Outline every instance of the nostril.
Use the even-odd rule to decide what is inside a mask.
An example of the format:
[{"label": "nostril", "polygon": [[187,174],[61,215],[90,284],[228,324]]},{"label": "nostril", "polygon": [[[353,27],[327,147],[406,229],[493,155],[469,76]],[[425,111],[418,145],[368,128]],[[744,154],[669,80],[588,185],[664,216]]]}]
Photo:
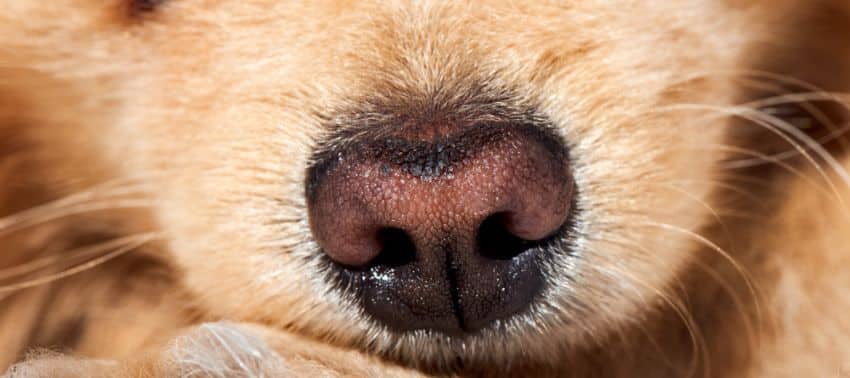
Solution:
[{"label": "nostril", "polygon": [[398,267],[409,264],[415,261],[416,257],[416,248],[412,239],[408,233],[401,229],[395,228],[384,228],[378,231],[378,239],[381,246],[381,251],[369,266]]},{"label": "nostril", "polygon": [[477,241],[478,253],[485,257],[498,260],[510,260],[526,251],[539,245],[540,241],[533,241],[525,240],[515,235],[509,231],[507,226],[509,214],[504,212],[494,214],[486,218],[482,223],[477,232]]},{"label": "nostril", "polygon": [[480,125],[451,122],[420,126],[400,125],[369,129],[342,142],[337,138],[319,150],[308,171],[306,188],[309,222],[315,241],[338,270],[339,281],[361,304],[366,313],[391,329],[401,331],[432,330],[452,335],[471,333],[525,311],[534,303],[546,282],[543,265],[554,256],[553,249],[570,225],[574,186],[565,147],[557,135],[536,125],[501,123]]}]

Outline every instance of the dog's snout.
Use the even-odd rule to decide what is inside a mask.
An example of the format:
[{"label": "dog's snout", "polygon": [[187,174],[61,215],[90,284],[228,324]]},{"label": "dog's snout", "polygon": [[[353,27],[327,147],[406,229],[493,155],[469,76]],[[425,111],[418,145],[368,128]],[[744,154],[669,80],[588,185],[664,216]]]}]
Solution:
[{"label": "dog's snout", "polygon": [[547,241],[565,227],[570,214],[574,185],[569,170],[566,150],[554,134],[538,125],[503,123],[462,125],[443,122],[432,125],[367,131],[327,149],[310,170],[308,188],[308,202],[311,227],[315,238],[327,256],[341,268],[342,274],[361,297],[365,310],[382,323],[396,330],[431,329],[453,334],[475,331],[498,319],[506,318],[526,308],[535,298],[544,284],[542,267]]}]

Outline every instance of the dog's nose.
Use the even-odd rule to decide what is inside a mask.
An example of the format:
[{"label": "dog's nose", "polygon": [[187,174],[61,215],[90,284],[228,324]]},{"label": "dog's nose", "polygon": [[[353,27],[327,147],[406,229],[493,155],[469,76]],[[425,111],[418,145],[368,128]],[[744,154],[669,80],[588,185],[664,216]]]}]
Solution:
[{"label": "dog's nose", "polygon": [[308,175],[307,195],[311,229],[317,243],[341,270],[345,285],[359,295],[366,312],[390,328],[401,331],[430,329],[453,335],[472,332],[526,309],[546,283],[543,269],[554,240],[567,225],[574,191],[565,148],[554,131],[535,125],[505,123],[464,125],[444,123],[359,133],[338,138],[319,154]]}]

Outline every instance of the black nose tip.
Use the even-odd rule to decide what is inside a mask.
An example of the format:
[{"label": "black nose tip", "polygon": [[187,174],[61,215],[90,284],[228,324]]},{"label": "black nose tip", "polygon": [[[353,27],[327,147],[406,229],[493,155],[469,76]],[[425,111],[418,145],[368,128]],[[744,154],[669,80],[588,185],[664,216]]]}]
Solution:
[{"label": "black nose tip", "polygon": [[541,266],[549,250],[544,245],[564,227],[570,212],[574,185],[568,168],[566,151],[559,139],[550,131],[534,125],[512,124],[462,125],[444,123],[425,132],[423,127],[361,134],[320,152],[309,173],[308,202],[311,227],[315,238],[324,251],[342,270],[342,274],[361,297],[365,311],[395,330],[433,329],[452,335],[471,332],[522,311],[534,300],[544,283]]}]

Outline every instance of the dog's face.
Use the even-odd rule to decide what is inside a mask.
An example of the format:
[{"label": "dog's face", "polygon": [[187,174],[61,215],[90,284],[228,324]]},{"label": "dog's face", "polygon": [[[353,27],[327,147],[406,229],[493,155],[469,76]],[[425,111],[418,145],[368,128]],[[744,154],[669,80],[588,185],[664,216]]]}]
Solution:
[{"label": "dog's face", "polygon": [[747,31],[745,12],[727,1],[642,2],[574,1],[409,2],[128,0],[54,6],[67,14],[61,29],[79,44],[69,53],[78,62],[58,76],[85,77],[85,67],[102,67],[114,91],[108,95],[114,122],[97,130],[101,154],[123,174],[142,177],[154,187],[152,212],[168,239],[169,253],[203,306],[218,316],[260,322],[394,357],[415,365],[442,366],[461,360],[478,364],[522,356],[543,361],[564,348],[581,346],[626,326],[653,310],[701,242],[692,233],[713,217],[709,205],[713,171],[722,159],[727,126],[719,109],[734,100],[732,78]]}]

